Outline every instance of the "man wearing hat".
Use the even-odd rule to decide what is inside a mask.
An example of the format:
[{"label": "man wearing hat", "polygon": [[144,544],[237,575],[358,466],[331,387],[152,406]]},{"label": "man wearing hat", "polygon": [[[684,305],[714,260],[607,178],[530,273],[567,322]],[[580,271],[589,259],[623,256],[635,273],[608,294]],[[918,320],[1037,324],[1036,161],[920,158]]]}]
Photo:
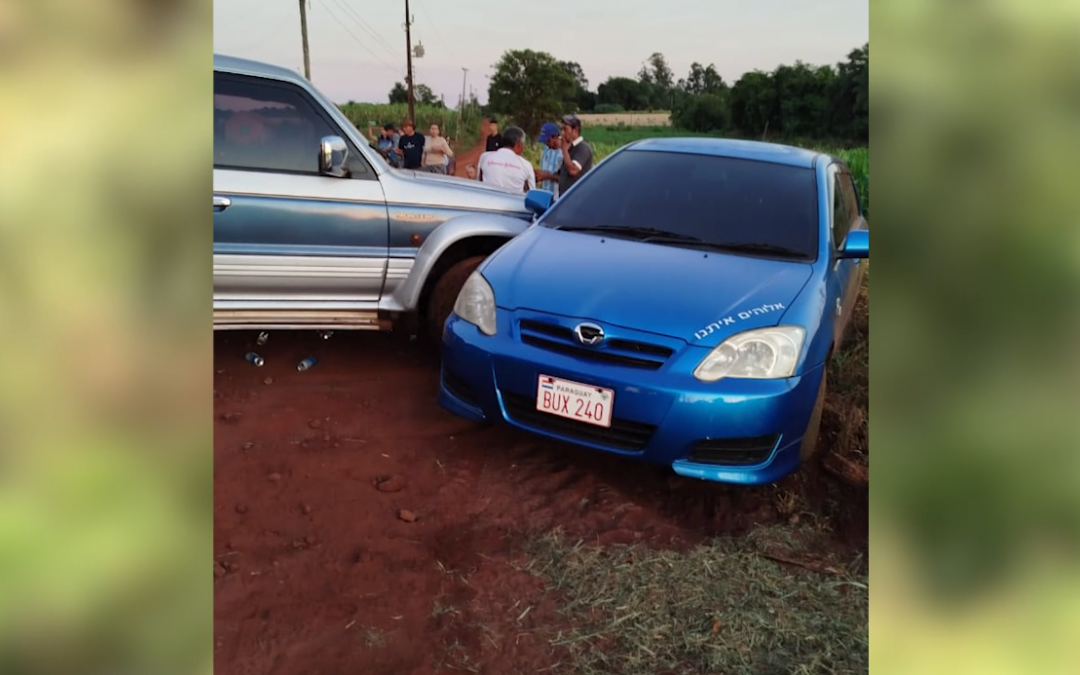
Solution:
[{"label": "man wearing hat", "polygon": [[548,122],[542,125],[538,139],[539,143],[544,146],[540,160],[540,167],[536,174],[539,189],[548,191],[558,196],[558,187],[559,173],[563,160],[559,128],[556,124]]},{"label": "man wearing hat", "polygon": [[558,186],[560,195],[564,194],[578,179],[592,168],[593,162],[593,153],[592,149],[581,136],[581,122],[574,114],[567,114],[561,119],[562,131],[562,164],[559,174]]}]

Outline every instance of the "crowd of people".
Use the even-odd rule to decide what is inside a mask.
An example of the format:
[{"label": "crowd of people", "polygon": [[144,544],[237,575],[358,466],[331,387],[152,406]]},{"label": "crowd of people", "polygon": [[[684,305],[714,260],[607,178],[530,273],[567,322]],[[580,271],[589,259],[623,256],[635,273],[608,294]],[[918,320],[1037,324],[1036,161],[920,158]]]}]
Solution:
[{"label": "crowd of people", "polygon": [[[466,177],[514,192],[538,188],[552,192],[557,198],[593,167],[593,150],[582,136],[582,123],[576,115],[566,114],[558,123],[548,122],[542,125],[537,141],[543,148],[538,168],[523,156],[527,134],[519,127],[511,126],[500,133],[497,119],[484,118],[482,132],[485,139],[485,149],[476,164],[466,166]],[[378,135],[374,134],[375,124],[369,126],[368,134],[378,151],[396,168],[412,169],[453,176],[456,170],[454,152],[444,137],[438,124],[432,124],[427,135],[418,133],[412,120],[404,120],[400,133],[393,124],[385,124]]]},{"label": "crowd of people", "polygon": [[[477,178],[482,182],[489,183],[510,191],[526,192],[537,187],[552,192],[556,198],[572,186],[581,176],[593,167],[593,150],[582,136],[582,123],[576,115],[568,114],[561,118],[560,123],[549,122],[542,124],[537,141],[542,147],[540,166],[535,168],[524,156],[526,133],[520,128],[512,125],[500,134],[496,120],[486,120],[486,151],[481,155],[476,167]],[[472,167],[467,167],[467,171],[470,175]]]},{"label": "crowd of people", "polygon": [[423,170],[432,173],[453,175],[456,169],[453,151],[448,142],[441,134],[441,127],[437,124],[431,124],[428,135],[417,133],[413,120],[404,120],[400,134],[392,123],[385,124],[377,137],[373,132],[375,125],[370,124],[368,134],[378,150],[394,168],[399,168]]}]

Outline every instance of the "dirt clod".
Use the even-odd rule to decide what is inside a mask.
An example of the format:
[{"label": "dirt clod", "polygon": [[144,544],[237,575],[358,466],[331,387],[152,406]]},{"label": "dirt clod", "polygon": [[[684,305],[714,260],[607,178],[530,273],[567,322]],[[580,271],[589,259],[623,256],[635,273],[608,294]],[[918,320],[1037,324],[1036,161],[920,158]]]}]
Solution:
[{"label": "dirt clod", "polygon": [[409,523],[415,522],[418,518],[417,514],[412,511],[404,509],[401,509],[398,514],[398,518],[403,521]]},{"label": "dirt clod", "polygon": [[394,475],[392,476],[380,477],[376,482],[376,487],[380,492],[389,493],[393,493],[400,492],[405,486],[405,479],[399,475]]},{"label": "dirt clod", "polygon": [[271,473],[267,478],[270,482],[275,483],[279,482],[282,478],[280,473]]},{"label": "dirt clod", "polygon": [[235,509],[236,513],[241,514],[246,514],[249,509],[247,505],[242,503],[235,504]]},{"label": "dirt clod", "polygon": [[321,427],[323,423],[322,420],[317,419],[313,419],[309,421],[308,426],[312,429],[317,429]]},{"label": "dirt clod", "polygon": [[263,380],[264,384],[269,385],[273,383],[273,378],[271,377],[267,377]]}]

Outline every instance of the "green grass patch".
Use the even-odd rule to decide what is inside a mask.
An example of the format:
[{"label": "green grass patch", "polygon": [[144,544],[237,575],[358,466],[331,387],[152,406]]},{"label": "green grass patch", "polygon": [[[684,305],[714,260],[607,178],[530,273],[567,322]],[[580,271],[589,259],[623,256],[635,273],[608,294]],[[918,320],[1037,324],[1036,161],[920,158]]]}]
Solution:
[{"label": "green grass patch", "polygon": [[[564,595],[561,611],[573,628],[555,635],[551,644],[569,651],[572,672],[578,675],[662,675],[666,673],[721,673],[731,675],[838,673],[868,672],[868,581],[863,560],[844,565],[827,561],[806,562],[800,552],[827,534],[807,529],[760,528],[746,537],[719,539],[686,552],[656,551],[640,546],[595,547],[569,543],[556,532],[537,541],[530,550],[530,571],[546,580],[548,588]],[[791,560],[802,558],[804,567],[778,562],[769,555]]]}]

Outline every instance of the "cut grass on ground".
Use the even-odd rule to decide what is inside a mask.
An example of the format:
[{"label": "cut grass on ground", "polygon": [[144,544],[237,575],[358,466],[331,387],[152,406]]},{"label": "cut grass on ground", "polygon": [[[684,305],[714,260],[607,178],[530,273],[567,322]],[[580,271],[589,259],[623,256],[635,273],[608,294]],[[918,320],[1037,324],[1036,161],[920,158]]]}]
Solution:
[{"label": "cut grass on ground", "polygon": [[533,544],[528,569],[546,580],[549,588],[565,595],[562,610],[573,629],[553,637],[552,645],[567,648],[576,675],[663,675],[667,673],[722,673],[726,675],[764,675],[868,672],[868,577],[858,572],[860,562],[805,564],[822,572],[778,562],[768,555],[797,560],[811,538],[827,536],[807,529],[760,528],[746,537],[719,539],[685,553],[652,550],[639,546],[596,547],[570,543],[554,532]]}]

